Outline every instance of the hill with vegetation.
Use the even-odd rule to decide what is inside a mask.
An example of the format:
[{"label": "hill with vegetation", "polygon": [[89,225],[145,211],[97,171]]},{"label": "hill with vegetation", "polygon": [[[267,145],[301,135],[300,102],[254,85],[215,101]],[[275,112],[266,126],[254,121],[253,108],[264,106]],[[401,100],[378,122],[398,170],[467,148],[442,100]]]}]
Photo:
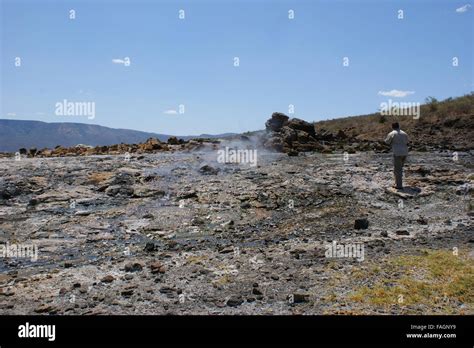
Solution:
[{"label": "hill with vegetation", "polygon": [[322,132],[327,131],[334,134],[342,131],[350,138],[354,138],[360,141],[381,141],[391,129],[391,122],[399,122],[402,129],[408,133],[412,145],[416,148],[449,148],[455,150],[469,150],[474,148],[474,93],[458,97],[439,101],[431,97],[426,98],[425,103],[420,106],[420,113],[417,119],[412,116],[404,116],[384,115],[380,112],[364,115],[333,119],[315,123],[316,132]]}]

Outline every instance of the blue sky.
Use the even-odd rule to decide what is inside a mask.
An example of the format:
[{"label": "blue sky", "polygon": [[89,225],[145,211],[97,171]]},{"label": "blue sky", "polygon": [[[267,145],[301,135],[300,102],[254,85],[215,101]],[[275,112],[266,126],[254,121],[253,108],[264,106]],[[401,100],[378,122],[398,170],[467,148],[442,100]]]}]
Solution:
[{"label": "blue sky", "polygon": [[[273,111],[288,112],[288,105],[294,105],[294,116],[310,121],[375,112],[385,100],[421,102],[429,95],[439,99],[466,94],[473,90],[473,1],[423,0],[393,1],[378,0],[368,1],[343,0],[321,1],[222,0],[162,1],[129,0],[125,1],[98,0],[92,1],[1,0],[1,118],[35,120],[50,122],[78,122],[161,133],[184,135],[207,133],[239,132],[261,129]],[[65,99],[72,102],[95,102],[96,115],[93,121],[84,116],[59,116],[55,114],[55,104]],[[393,90],[401,91],[405,98],[379,94]],[[126,57],[130,58],[130,67],[119,62]],[[185,10],[185,20],[179,19],[179,9]],[[452,57],[458,57],[459,65],[453,68]],[[294,19],[287,18],[289,9],[294,10]],[[21,57],[21,66],[15,66],[15,57]],[[343,57],[349,57],[349,66],[343,66]],[[239,58],[240,66],[234,67],[234,56]],[[71,9],[75,10],[75,19],[69,19]],[[403,10],[404,19],[398,19],[399,9]],[[184,114],[178,113],[180,104],[184,106]]]}]

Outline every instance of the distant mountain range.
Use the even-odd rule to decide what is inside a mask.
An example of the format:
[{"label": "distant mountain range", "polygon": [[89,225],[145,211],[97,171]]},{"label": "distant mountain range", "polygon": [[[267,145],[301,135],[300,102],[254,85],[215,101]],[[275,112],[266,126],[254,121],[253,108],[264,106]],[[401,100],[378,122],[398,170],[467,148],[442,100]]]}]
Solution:
[{"label": "distant mountain range", "polygon": [[[166,141],[171,135],[153,133],[124,129],[115,129],[97,125],[77,123],[49,123],[38,121],[0,119],[0,152],[13,152],[17,151],[21,148],[29,149],[34,148],[40,149],[45,148],[53,148],[59,145],[66,147],[74,146],[78,144],[82,144],[94,146],[110,145],[123,143],[130,144],[143,142],[152,137],[158,138],[161,141]],[[176,136],[186,140],[193,138],[216,138],[234,135],[231,132],[226,134],[210,135],[205,134],[198,136]]]}]

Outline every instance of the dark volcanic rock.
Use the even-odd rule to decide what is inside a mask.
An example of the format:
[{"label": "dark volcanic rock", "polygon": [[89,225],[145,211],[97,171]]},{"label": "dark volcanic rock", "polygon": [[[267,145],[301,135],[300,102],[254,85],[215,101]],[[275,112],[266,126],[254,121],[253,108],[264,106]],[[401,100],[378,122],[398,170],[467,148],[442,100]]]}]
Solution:
[{"label": "dark volcanic rock", "polygon": [[143,266],[139,263],[130,263],[126,265],[125,266],[125,271],[130,272],[137,272],[142,270],[143,268]]},{"label": "dark volcanic rock", "polygon": [[18,186],[13,183],[8,182],[4,182],[2,179],[0,182],[0,198],[5,199],[9,199],[17,195],[21,194],[21,191]]},{"label": "dark volcanic rock", "polygon": [[291,156],[296,156],[298,152],[321,151],[325,149],[318,141],[316,138],[316,132],[313,124],[297,118],[289,119],[286,115],[279,113],[274,113],[270,119],[266,122],[267,136],[263,143],[264,147],[289,154]]},{"label": "dark volcanic rock", "polygon": [[145,246],[144,251],[148,252],[152,252],[155,251],[155,244],[152,242],[147,242]]},{"label": "dark volcanic rock", "polygon": [[218,174],[219,170],[220,169],[217,169],[208,165],[203,165],[199,170],[201,174],[208,175],[214,175]]},{"label": "dark volcanic rock", "polygon": [[109,186],[105,191],[106,194],[110,196],[132,196],[134,192],[133,188],[132,188],[128,186],[112,185],[114,186]]},{"label": "dark volcanic rock", "polygon": [[34,157],[36,155],[37,151],[37,149],[35,148],[31,148],[29,151],[31,157]]},{"label": "dark volcanic rock", "polygon": [[367,229],[369,225],[369,223],[368,219],[364,218],[360,218],[362,219],[356,219],[354,225],[354,229],[358,229],[356,230],[363,229]]},{"label": "dark volcanic rock", "polygon": [[278,112],[274,112],[271,117],[265,124],[267,130],[272,131],[280,131],[281,128],[285,125],[289,118],[289,117],[282,113]]},{"label": "dark volcanic rock", "polygon": [[193,190],[184,190],[177,193],[177,198],[180,199],[186,199],[190,198],[197,197],[197,191]]},{"label": "dark volcanic rock", "polygon": [[114,281],[115,279],[112,275],[108,275],[104,277],[101,280],[101,282],[106,283],[110,283]]},{"label": "dark volcanic rock", "polygon": [[280,132],[282,140],[286,143],[289,144],[290,144],[298,138],[298,135],[295,129],[293,129],[287,126],[283,126]]},{"label": "dark volcanic rock", "polygon": [[180,144],[179,140],[175,137],[174,136],[169,138],[168,137],[167,143],[170,145],[176,145]]},{"label": "dark volcanic rock", "polygon": [[227,306],[234,307],[240,306],[244,301],[243,300],[240,296],[233,296],[226,302]]},{"label": "dark volcanic rock", "polygon": [[127,288],[121,291],[121,295],[125,297],[129,297],[133,295],[134,290],[129,288]]},{"label": "dark volcanic rock", "polygon": [[315,129],[313,124],[297,118],[294,118],[289,121],[288,120],[287,126],[292,129],[302,131],[308,134],[312,137],[315,137]]}]

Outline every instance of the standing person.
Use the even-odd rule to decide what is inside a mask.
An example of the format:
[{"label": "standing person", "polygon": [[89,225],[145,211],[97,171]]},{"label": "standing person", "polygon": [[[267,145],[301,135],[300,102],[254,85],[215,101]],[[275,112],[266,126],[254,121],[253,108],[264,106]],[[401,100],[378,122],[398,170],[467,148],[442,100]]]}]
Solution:
[{"label": "standing person", "polygon": [[403,190],[403,166],[405,162],[406,158],[408,154],[408,137],[406,133],[400,129],[400,126],[398,122],[392,124],[392,131],[386,136],[385,142],[392,147],[394,166],[395,186],[397,190]]}]

